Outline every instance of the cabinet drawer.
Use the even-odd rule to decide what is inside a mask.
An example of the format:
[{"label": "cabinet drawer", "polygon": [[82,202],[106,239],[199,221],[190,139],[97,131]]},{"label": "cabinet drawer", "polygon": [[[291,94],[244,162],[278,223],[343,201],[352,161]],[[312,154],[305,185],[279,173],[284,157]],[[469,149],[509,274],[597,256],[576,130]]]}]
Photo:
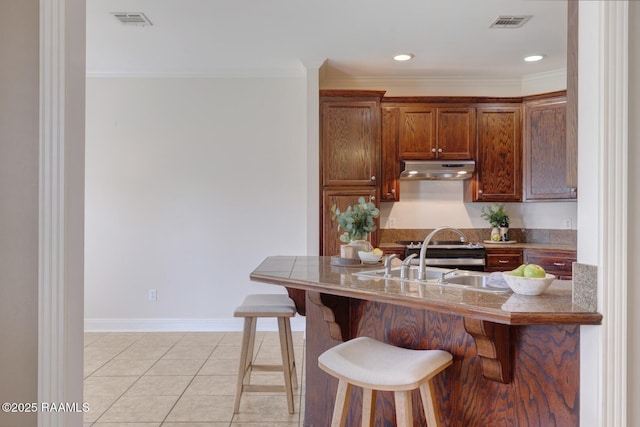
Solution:
[{"label": "cabinet drawer", "polygon": [[547,273],[553,274],[563,279],[570,279],[572,276],[572,263],[577,260],[576,253],[575,251],[551,251],[529,250],[525,250],[524,255],[526,264],[537,264],[544,268]]},{"label": "cabinet drawer", "polygon": [[488,271],[507,271],[515,269],[523,263],[523,255],[521,250],[487,250],[485,270]]}]

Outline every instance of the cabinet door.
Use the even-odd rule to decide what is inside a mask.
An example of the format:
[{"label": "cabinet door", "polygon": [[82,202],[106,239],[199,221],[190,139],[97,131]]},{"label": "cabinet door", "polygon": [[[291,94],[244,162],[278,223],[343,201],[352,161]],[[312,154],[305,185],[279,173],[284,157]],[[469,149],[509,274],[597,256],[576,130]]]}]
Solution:
[{"label": "cabinet door", "polygon": [[566,185],[567,165],[566,150],[566,97],[560,97],[543,100],[532,101],[524,103],[524,151],[523,155],[524,167],[524,201],[536,200],[575,199],[577,193]]},{"label": "cabinet door", "polygon": [[472,159],[475,136],[475,108],[462,107],[437,108],[436,154],[438,159],[449,160],[453,160]]},{"label": "cabinet door", "polygon": [[472,201],[499,202],[522,201],[522,169],[521,162],[522,156],[521,133],[521,106],[494,107],[484,107],[476,109],[477,119],[476,176],[466,185],[470,186],[471,197]]},{"label": "cabinet door", "polygon": [[[334,256],[340,254],[340,245],[345,244],[338,239],[343,232],[343,230],[338,231],[338,226],[336,222],[332,220],[331,206],[335,205],[342,211],[348,207],[357,203],[360,197],[373,202],[378,206],[375,189],[364,188],[362,189],[328,190],[323,191],[323,196],[321,209],[322,215],[322,235],[320,253],[325,256]],[[377,246],[377,230],[370,235],[369,240],[374,247]]]},{"label": "cabinet door", "polygon": [[436,109],[428,106],[422,107],[401,107],[399,110],[399,151],[401,159],[416,159],[427,160],[436,158],[435,132],[436,114]]},{"label": "cabinet door", "polygon": [[381,201],[389,201],[394,202],[399,200],[399,177],[401,170],[398,149],[398,137],[399,109],[396,107],[383,107],[381,110],[382,130],[381,145],[381,175],[380,179],[381,191]]},{"label": "cabinet door", "polygon": [[321,164],[323,186],[377,186],[377,181],[379,158],[379,131],[380,127],[379,110],[379,103],[374,101],[327,101],[321,103]]},{"label": "cabinet door", "polygon": [[527,264],[537,264],[544,268],[547,273],[556,275],[558,279],[568,280],[572,278],[572,266],[573,262],[577,261],[577,256],[575,251],[567,251],[535,250],[529,249],[524,251],[524,259]]}]

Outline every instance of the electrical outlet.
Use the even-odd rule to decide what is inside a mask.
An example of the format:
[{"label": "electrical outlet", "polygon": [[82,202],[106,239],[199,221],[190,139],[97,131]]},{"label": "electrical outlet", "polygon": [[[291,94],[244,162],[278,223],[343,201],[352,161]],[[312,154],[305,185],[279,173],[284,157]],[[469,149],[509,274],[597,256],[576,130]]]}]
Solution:
[{"label": "electrical outlet", "polygon": [[396,219],[393,217],[389,217],[388,220],[388,224],[389,228],[395,228],[396,226]]},{"label": "electrical outlet", "polygon": [[572,227],[572,222],[571,218],[567,218],[563,220],[564,229],[571,229]]},{"label": "electrical outlet", "polygon": [[148,300],[153,302],[157,301],[157,290],[155,289],[149,289],[148,292]]}]

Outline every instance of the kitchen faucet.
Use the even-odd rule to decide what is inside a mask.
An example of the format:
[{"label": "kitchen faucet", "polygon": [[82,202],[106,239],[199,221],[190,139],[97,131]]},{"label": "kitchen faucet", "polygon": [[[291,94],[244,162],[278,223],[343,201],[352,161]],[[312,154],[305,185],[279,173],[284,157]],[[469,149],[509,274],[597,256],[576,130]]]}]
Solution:
[{"label": "kitchen faucet", "polygon": [[426,276],[426,257],[427,247],[431,240],[434,236],[442,231],[447,230],[453,231],[459,235],[461,242],[466,242],[467,238],[461,231],[455,228],[447,226],[437,228],[427,235],[424,240],[420,252],[419,266],[418,275],[418,280],[425,280]]},{"label": "kitchen faucet", "polygon": [[400,277],[402,279],[406,279],[407,277],[408,272],[410,268],[410,260],[418,255],[414,253],[408,256],[403,260],[401,268]]},{"label": "kitchen faucet", "polygon": [[391,273],[392,263],[391,264],[392,259],[396,258],[396,254],[390,254],[386,256],[384,263],[385,272],[385,276],[383,277],[391,277]]}]

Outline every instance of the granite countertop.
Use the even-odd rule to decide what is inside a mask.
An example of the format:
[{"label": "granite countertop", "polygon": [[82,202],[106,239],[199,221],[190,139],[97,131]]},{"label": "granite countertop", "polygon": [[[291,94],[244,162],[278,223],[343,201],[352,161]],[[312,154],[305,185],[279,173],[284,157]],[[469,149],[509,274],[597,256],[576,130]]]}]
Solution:
[{"label": "granite countertop", "polygon": [[[482,242],[486,249],[492,250],[491,249],[501,248],[508,249],[526,249],[570,251],[576,251],[576,247],[570,244],[552,243],[528,243],[524,242],[506,243],[486,243]],[[382,242],[377,246],[382,250],[386,249],[391,250],[402,250],[406,246],[392,242]]]},{"label": "granite countertop", "polygon": [[541,296],[523,296],[515,294],[510,291],[503,293],[492,293],[411,282],[401,282],[397,280],[364,278],[353,274],[365,269],[382,268],[382,265],[348,267],[331,265],[331,257],[297,256],[272,256],[265,259],[250,275],[251,280],[280,285],[291,288],[425,309],[508,325],[561,324],[600,324],[603,316],[596,312],[592,312],[572,301],[572,281],[556,280]]}]

